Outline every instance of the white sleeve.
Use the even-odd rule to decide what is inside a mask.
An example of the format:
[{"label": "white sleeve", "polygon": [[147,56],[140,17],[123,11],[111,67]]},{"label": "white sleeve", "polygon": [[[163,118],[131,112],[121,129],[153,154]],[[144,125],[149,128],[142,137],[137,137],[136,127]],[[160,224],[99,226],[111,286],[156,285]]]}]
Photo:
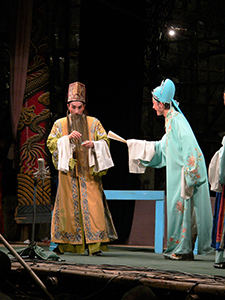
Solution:
[{"label": "white sleeve", "polygon": [[155,154],[155,142],[150,142],[143,140],[129,139],[131,140],[127,140],[128,151],[129,161],[129,172],[132,173],[137,173],[141,174],[145,172],[146,168],[146,167],[142,165],[140,160],[150,162]]},{"label": "white sleeve", "polygon": [[110,152],[109,148],[106,141],[104,140],[100,140],[98,141],[93,141],[94,145],[94,149],[89,149],[89,167],[93,167],[94,165],[94,172],[99,172],[103,170],[109,169],[109,168],[114,166],[114,165]]},{"label": "white sleeve", "polygon": [[69,161],[71,157],[72,159],[72,146],[70,143],[69,138],[66,134],[66,136],[62,136],[62,137],[58,139],[57,143],[58,151],[58,170],[67,173],[69,170]]},{"label": "white sleeve", "polygon": [[220,163],[220,150],[218,150],[214,155],[211,160],[209,165],[208,172],[208,176],[209,182],[211,186],[210,190],[217,192],[222,192],[222,187],[219,181],[219,177]]}]

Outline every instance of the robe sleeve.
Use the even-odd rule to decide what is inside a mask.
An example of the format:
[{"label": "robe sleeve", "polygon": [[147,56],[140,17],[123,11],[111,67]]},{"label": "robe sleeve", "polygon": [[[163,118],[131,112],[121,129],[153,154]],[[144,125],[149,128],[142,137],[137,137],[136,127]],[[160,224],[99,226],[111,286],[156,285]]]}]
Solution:
[{"label": "robe sleeve", "polygon": [[[58,170],[58,166],[59,156],[58,148],[57,143],[58,145],[58,140],[62,137],[62,133],[60,120],[57,120],[53,125],[53,126],[49,135],[47,139],[47,146],[49,150],[52,155],[52,161],[55,168],[56,169]],[[71,169],[75,167],[76,161],[73,157],[69,161],[69,166]]]},{"label": "robe sleeve", "polygon": [[212,191],[218,192],[222,192],[222,187],[219,181],[220,167],[220,150],[218,150],[213,156],[210,162],[208,169],[208,178],[211,188]]},{"label": "robe sleeve", "polygon": [[89,149],[89,165],[90,167],[94,167],[93,170],[93,171],[97,173],[106,169],[108,169],[114,166],[111,155],[109,149],[108,145],[104,139],[102,139],[98,141],[93,141],[94,145],[94,149]]},{"label": "robe sleeve", "polygon": [[[108,147],[108,151],[110,151],[110,141],[104,128],[99,120],[98,119],[94,129],[91,130],[94,130],[94,141],[98,141],[103,140],[106,142],[106,146]],[[94,164],[91,168],[91,173],[92,175],[96,175],[100,177],[107,174],[108,169],[100,170],[96,171]],[[99,153],[98,154],[99,156]]]},{"label": "robe sleeve", "polygon": [[72,158],[73,152],[73,146],[70,142],[69,139],[70,138],[66,135],[58,139],[57,143],[58,153],[58,170],[63,172],[66,173],[69,171],[69,162]]},{"label": "robe sleeve", "polygon": [[214,154],[210,162],[208,170],[208,175],[210,186],[211,186],[211,190],[216,192],[221,193],[222,191],[222,185],[224,185],[225,183],[225,171],[224,173],[225,167],[225,137],[223,137],[222,143],[222,147]]},{"label": "robe sleeve", "polygon": [[57,145],[58,139],[62,137],[62,133],[60,131],[59,121],[57,120],[53,125],[53,126],[49,135],[47,139],[47,146],[49,150],[52,155],[52,161],[55,168],[58,169],[58,150]]},{"label": "robe sleeve", "polygon": [[220,184],[221,184],[225,185],[225,137],[223,137],[222,144],[223,145],[220,150],[220,161],[219,176],[219,180]]},{"label": "robe sleeve", "polygon": [[[145,172],[146,168],[147,167],[143,164],[150,162],[155,153],[155,142],[150,142],[143,140],[129,139],[131,140],[127,140],[128,151],[129,161],[129,172],[131,173],[135,173],[140,174]],[[142,161],[144,162],[142,165]]]},{"label": "robe sleeve", "polygon": [[153,168],[161,168],[166,166],[165,146],[166,144],[166,135],[164,135],[160,141],[156,141],[155,144],[155,150],[154,155],[151,160],[152,161],[146,162],[148,161],[141,160],[141,162],[145,167],[149,166]]}]

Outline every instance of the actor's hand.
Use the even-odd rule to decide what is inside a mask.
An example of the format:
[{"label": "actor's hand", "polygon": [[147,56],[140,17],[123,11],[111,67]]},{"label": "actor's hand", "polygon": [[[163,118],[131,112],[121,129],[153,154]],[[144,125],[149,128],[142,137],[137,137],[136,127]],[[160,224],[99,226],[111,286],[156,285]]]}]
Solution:
[{"label": "actor's hand", "polygon": [[81,136],[81,132],[80,134],[79,132],[74,130],[75,131],[72,131],[68,137],[69,137],[69,140],[73,139],[77,139],[76,140],[80,139],[82,135]]},{"label": "actor's hand", "polygon": [[94,148],[94,143],[91,141],[87,140],[85,141],[81,144],[81,145],[86,148]]}]

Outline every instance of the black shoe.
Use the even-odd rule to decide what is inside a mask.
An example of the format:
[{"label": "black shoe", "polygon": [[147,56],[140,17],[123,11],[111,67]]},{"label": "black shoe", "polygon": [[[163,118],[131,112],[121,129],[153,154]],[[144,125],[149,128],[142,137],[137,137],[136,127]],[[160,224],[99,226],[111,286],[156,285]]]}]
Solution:
[{"label": "black shoe", "polygon": [[214,265],[214,268],[225,269],[225,262],[220,262],[222,263],[214,263],[213,267]]},{"label": "black shoe", "polygon": [[89,256],[101,256],[102,255],[102,251],[101,250],[96,252],[95,252],[91,254],[89,252]]}]

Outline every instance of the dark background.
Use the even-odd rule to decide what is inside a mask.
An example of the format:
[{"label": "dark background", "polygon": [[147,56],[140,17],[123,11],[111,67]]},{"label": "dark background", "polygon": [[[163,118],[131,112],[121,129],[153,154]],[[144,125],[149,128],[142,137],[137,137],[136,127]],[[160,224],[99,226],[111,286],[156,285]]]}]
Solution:
[{"label": "dark background", "polygon": [[[108,4],[89,0],[82,2],[81,7],[79,73],[79,80],[86,83],[88,98],[88,110],[90,114],[99,118],[107,132],[111,130],[126,139],[133,138],[140,138],[141,126],[141,122],[144,58],[145,28],[142,20],[136,18],[140,15],[143,19],[144,10],[142,1],[139,2],[139,6],[136,5],[136,1],[126,1],[121,5],[121,1],[114,1],[112,7],[108,1]],[[128,151],[126,145],[115,141],[111,141],[111,152],[115,167],[108,170],[108,174],[103,179],[103,185],[104,189],[140,189],[140,182],[137,176],[128,173]],[[119,242],[125,242],[128,236],[133,216],[133,212],[134,202],[120,201],[111,202],[110,200],[109,205],[117,231],[119,232]]]}]

